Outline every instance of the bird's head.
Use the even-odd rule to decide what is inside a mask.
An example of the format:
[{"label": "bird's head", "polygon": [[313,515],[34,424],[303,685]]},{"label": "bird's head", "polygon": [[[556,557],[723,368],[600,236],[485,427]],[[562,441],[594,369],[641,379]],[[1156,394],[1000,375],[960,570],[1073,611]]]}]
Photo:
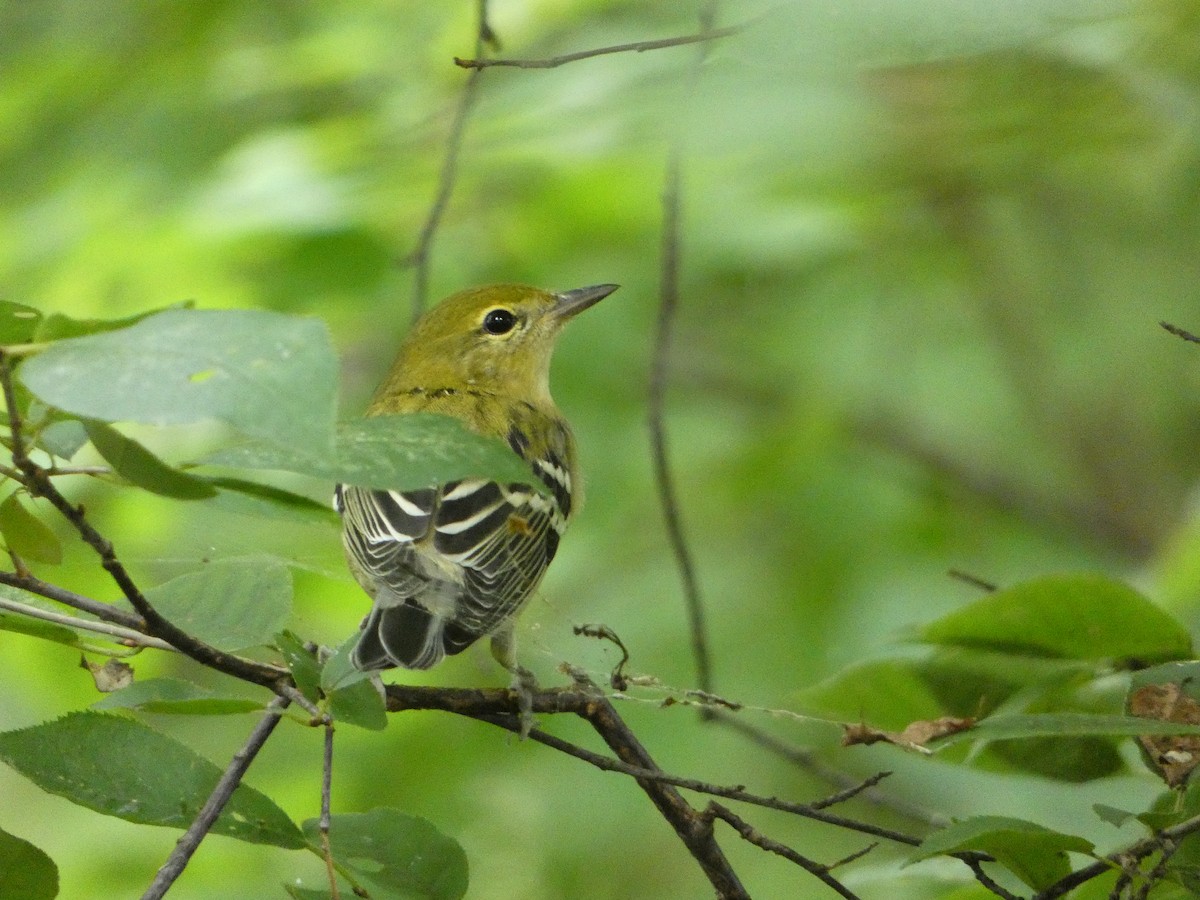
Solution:
[{"label": "bird's head", "polygon": [[604,284],[555,293],[520,284],[502,284],[468,289],[446,299],[423,315],[412,328],[387,379],[380,390],[378,397],[414,389],[471,388],[549,404],[549,367],[555,340],[566,321],[615,291],[618,285]]}]

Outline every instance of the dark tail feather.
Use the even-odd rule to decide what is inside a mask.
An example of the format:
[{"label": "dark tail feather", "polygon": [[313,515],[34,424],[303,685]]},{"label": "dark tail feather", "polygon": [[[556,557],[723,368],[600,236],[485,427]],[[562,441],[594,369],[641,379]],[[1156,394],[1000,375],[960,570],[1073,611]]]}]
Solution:
[{"label": "dark tail feather", "polygon": [[352,654],[352,661],[356,668],[367,672],[396,667],[415,669],[428,669],[444,657],[443,638],[444,621],[410,600],[397,605],[384,607],[377,604],[371,611],[362,628],[359,641]]}]

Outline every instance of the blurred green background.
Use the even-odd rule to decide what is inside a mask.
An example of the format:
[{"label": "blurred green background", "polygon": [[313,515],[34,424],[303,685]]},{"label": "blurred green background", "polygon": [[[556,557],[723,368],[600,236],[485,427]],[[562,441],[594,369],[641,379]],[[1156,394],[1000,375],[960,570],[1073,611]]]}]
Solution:
[{"label": "blurred green background", "polygon": [[[1200,602],[1200,533],[1195,498],[1200,351],[1159,329],[1160,319],[1200,332],[1200,1],[1182,0],[810,0],[722,5],[718,24],[749,23],[741,34],[713,44],[693,93],[695,46],[606,56],[554,69],[485,71],[432,259],[432,296],[491,281],[525,281],[556,289],[614,281],[624,288],[572,325],[557,354],[554,395],[578,431],[589,498],[522,627],[523,658],[551,685],[563,659],[603,675],[617,661],[610,649],[571,635],[572,623],[605,622],[630,646],[632,669],[683,690],[696,684],[684,610],[651,479],[645,398],[657,299],[663,170],[670,143],[681,141],[684,163],[682,301],[668,402],[669,448],[708,610],[717,691],[755,707],[799,710],[798,692],[848,665],[894,652],[908,629],[978,596],[951,567],[1003,585],[1052,571],[1093,570],[1127,578],[1191,625]],[[474,53],[476,2],[0,2],[0,298],[78,316],[115,316],[191,299],[203,307],[260,307],[323,318],[343,355],[343,415],[358,414],[411,317],[412,272],[403,267],[431,203],[464,73],[450,59]],[[386,803],[428,818],[464,844],[472,865],[471,898],[689,898],[709,895],[698,869],[634,784],[476,723],[435,714],[403,714],[384,732],[339,731],[333,805],[347,813]],[[264,549],[296,562],[295,632],[331,645],[352,631],[366,608],[331,529],[250,518],[219,502],[177,504],[93,483],[74,488],[138,576],[151,584],[213,557]],[[1086,812],[1098,801],[1132,808],[1157,793],[1149,775],[1119,775],[1079,788],[908,756],[889,748],[837,749],[838,727],[748,710],[742,720],[820,752],[827,764],[860,775],[891,768],[890,796],[947,815],[1001,813],[1074,828],[1086,817],[1103,848],[1130,838]],[[0,827],[43,847],[61,864],[63,897],[140,894],[178,835],[96,816],[43,793],[0,768]],[[823,796],[827,785],[649,689],[620,707],[664,769],[800,801]],[[490,17],[507,56],[532,57],[695,32],[700,4],[588,0],[493,0]],[[32,724],[93,702],[96,692],[70,649],[0,635],[0,729]],[[318,860],[210,837],[171,897],[282,896],[281,881],[320,875]],[[318,813],[320,734],[282,727],[248,777],[300,820]],[[942,897],[963,889],[966,867],[928,863],[899,875],[897,851],[881,846],[845,879],[864,898]],[[824,896],[815,880],[727,834],[722,841],[754,897]],[[810,857],[832,862],[866,840],[760,810],[746,813],[760,828]],[[156,719],[223,766],[254,720]],[[483,651],[401,679],[496,686],[504,678]],[[43,577],[101,598],[115,593],[78,547]],[[184,459],[198,442],[194,428],[138,433],[167,458]],[[858,802],[845,812],[915,830],[902,816]],[[184,669],[147,654],[137,662],[141,676]],[[587,740],[577,723],[551,720],[553,733]],[[328,485],[300,485],[324,500]]]}]

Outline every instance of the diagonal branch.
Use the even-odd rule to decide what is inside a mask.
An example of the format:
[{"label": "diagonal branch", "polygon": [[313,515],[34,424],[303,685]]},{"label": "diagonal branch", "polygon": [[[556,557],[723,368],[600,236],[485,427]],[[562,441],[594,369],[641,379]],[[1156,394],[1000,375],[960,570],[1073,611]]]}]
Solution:
[{"label": "diagonal branch", "polygon": [[[710,823],[716,819],[721,819],[731,826],[748,842],[791,861],[823,882],[841,896],[850,900],[859,900],[858,896],[852,892],[831,875],[831,871],[834,867],[818,863],[806,857],[789,847],[767,837],[727,808],[713,801],[703,813]],[[843,864],[866,854],[875,846],[873,844],[837,864]]]},{"label": "diagonal branch", "polygon": [[244,745],[234,755],[205,804],[182,837],[143,895],[141,900],[159,900],[177,879],[231,798],[245,773],[277,725],[289,702],[286,698],[276,697],[268,707],[264,716],[255,727]]},{"label": "diagonal branch", "polygon": [[[711,660],[707,636],[706,616],[694,563],[684,531],[677,493],[669,464],[665,423],[665,402],[668,379],[671,342],[679,300],[681,226],[682,138],[676,137],[669,151],[665,169],[662,199],[663,215],[659,304],[648,394],[648,419],[654,475],[668,537],[680,575],[688,617],[698,687],[707,693],[714,690]],[[701,34],[708,33],[715,16],[717,3],[713,0],[702,15]],[[692,90],[698,79],[708,46],[703,43],[692,70]]]}]

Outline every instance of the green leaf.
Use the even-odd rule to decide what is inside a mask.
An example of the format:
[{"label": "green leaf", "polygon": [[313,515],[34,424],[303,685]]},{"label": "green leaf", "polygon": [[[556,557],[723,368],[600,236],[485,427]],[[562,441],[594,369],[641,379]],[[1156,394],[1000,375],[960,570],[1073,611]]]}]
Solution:
[{"label": "green leaf", "polygon": [[269,643],[291,614],[292,580],[289,568],[279,560],[266,556],[219,559],[206,564],[201,569],[177,577],[146,592],[147,597],[157,610],[183,630],[221,650],[234,651]]},{"label": "green leaf", "polygon": [[289,631],[284,631],[275,636],[274,644],[283,657],[285,663],[291,672],[298,690],[312,703],[319,702],[321,695],[320,687],[321,675],[315,654],[307,650],[300,638]]},{"label": "green leaf", "polygon": [[915,660],[882,660],[855,664],[798,693],[799,699],[804,708],[813,712],[846,720],[865,720],[881,728],[900,730],[912,721],[936,718],[944,714],[942,705],[926,680],[919,671],[919,662]]},{"label": "green leaf", "polygon": [[379,731],[387,728],[388,718],[384,700],[372,682],[368,680],[361,680],[347,687],[336,690],[329,693],[329,709],[335,721],[352,725],[374,731]]},{"label": "green leaf", "polygon": [[[367,813],[333,815],[329,835],[333,857],[367,887],[372,898],[427,898],[431,900],[456,900],[464,895],[468,886],[468,864],[465,852],[458,842],[440,832],[429,821],[387,808],[377,808]],[[318,820],[310,819],[303,824],[304,832],[314,846],[319,846]]]},{"label": "green leaf", "polygon": [[176,499],[189,500],[202,499],[215,496],[218,491],[204,480],[180,471],[162,461],[139,443],[106,424],[89,418],[84,424],[87,435],[98,452],[112,467],[116,473],[135,485],[151,492]]},{"label": "green leaf", "polygon": [[45,402],[74,414],[110,422],[127,421],[163,426],[219,418],[250,436],[288,447],[305,447],[319,454],[332,446],[336,388],[336,361],[324,323],[265,311],[172,309],[155,314],[123,329],[59,341],[23,363],[18,372],[26,386]]},{"label": "green leaf", "polygon": [[167,307],[145,311],[130,316],[113,319],[75,318],[59,313],[51,313],[42,319],[33,336],[36,342],[48,342],[125,329],[149,317],[167,310],[190,309],[193,305],[190,300]]},{"label": "green leaf", "polygon": [[408,490],[468,477],[490,478],[502,482],[526,483],[542,491],[540,479],[532,478],[529,467],[502,441],[474,433],[456,418],[436,414],[423,413],[366,418],[338,424],[334,458],[305,453],[298,446],[258,443],[225,449],[204,460],[208,463],[236,468],[285,470],[327,480],[378,489]]},{"label": "green leaf", "polygon": [[1045,737],[1076,737],[1093,735],[1128,736],[1159,734],[1200,734],[1200,725],[1188,725],[1127,716],[1068,713],[1042,713],[1038,714],[1006,714],[991,716],[980,721],[970,730],[937,739],[930,743],[939,748],[968,740],[1006,740]]},{"label": "green leaf", "polygon": [[59,894],[59,876],[55,863],[47,854],[32,844],[0,829],[0,897],[4,900],[52,900]]},{"label": "green leaf", "polygon": [[26,510],[15,493],[0,503],[0,532],[9,550],[26,560],[58,565],[62,560],[62,547],[56,535],[42,520]]},{"label": "green leaf", "polygon": [[[0,734],[0,758],[44,790],[101,813],[137,823],[187,828],[203,805],[222,774],[220,768],[182,744],[133,720],[99,712],[76,712],[49,723]],[[213,832],[246,841],[295,849],[305,845],[296,825],[267,797],[244,784],[238,787],[213,827]]]},{"label": "green leaf", "polygon": [[9,345],[22,344],[30,342],[42,318],[41,312],[29,306],[9,301],[0,301],[0,345]]},{"label": "green leaf", "polygon": [[136,709],[149,713],[195,715],[220,715],[250,712],[264,709],[263,703],[248,698],[216,694],[191,682],[172,678],[156,678],[137,682],[127,687],[109,694],[92,705],[92,709],[100,710],[125,708]]},{"label": "green leaf", "polygon": [[920,638],[934,644],[985,648],[1039,656],[1089,660],[1112,659],[1161,660],[1191,657],[1192,645],[1188,631],[1173,617],[1128,585],[1095,575],[1067,575],[1041,578],[990,594],[922,628]]},{"label": "green leaf", "polygon": [[1118,828],[1124,826],[1128,821],[1136,820],[1137,816],[1134,813],[1104,804],[1093,804],[1093,810],[1100,819]]},{"label": "green leaf", "polygon": [[1091,853],[1095,845],[1080,837],[1056,832],[1025,820],[994,816],[981,816],[959,821],[928,836],[910,858],[912,862],[960,851],[975,850],[989,853],[1025,883],[1036,890],[1043,889],[1071,872],[1065,852]]},{"label": "green leaf", "polygon": [[337,525],[339,517],[330,504],[317,502],[305,496],[281,488],[235,478],[221,477],[205,477],[208,483],[219,489],[219,503],[230,511],[257,516],[313,523]]},{"label": "green leaf", "polygon": [[52,422],[41,429],[36,436],[37,444],[51,454],[65,460],[70,460],[89,439],[82,422],[76,419],[61,419]]}]

